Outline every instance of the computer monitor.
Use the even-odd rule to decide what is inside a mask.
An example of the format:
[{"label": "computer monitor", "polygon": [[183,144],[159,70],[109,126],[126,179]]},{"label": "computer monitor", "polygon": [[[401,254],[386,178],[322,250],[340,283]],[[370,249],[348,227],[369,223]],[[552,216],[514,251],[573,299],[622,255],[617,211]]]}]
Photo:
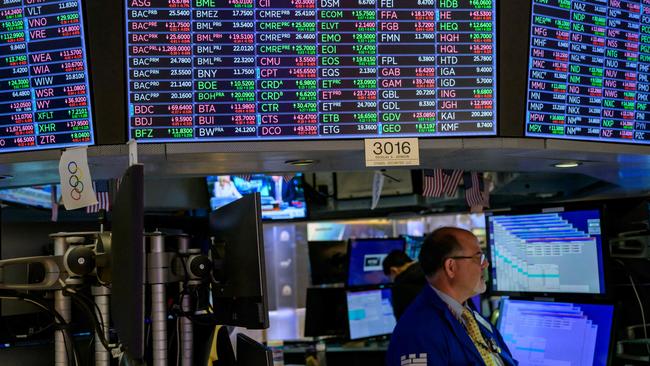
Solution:
[{"label": "computer monitor", "polygon": [[567,210],[563,209],[547,209],[533,213],[503,213],[486,215],[487,236],[491,266],[490,287],[493,292],[498,294],[519,293],[546,293],[605,294],[605,284],[601,219],[600,211],[596,209]]},{"label": "computer monitor", "polygon": [[280,220],[303,219],[307,217],[307,205],[304,194],[302,173],[297,173],[292,179],[288,180],[283,176],[276,175],[254,174],[247,177],[236,175],[206,176],[210,198],[210,208],[214,210],[247,194],[259,193],[261,198],[261,217],[266,220]]},{"label": "computer monitor", "polygon": [[348,279],[347,284],[350,286],[362,286],[386,284],[390,282],[390,278],[383,273],[382,263],[385,257],[393,250],[404,250],[405,242],[403,238],[379,238],[375,239],[350,239],[349,244],[348,255],[349,259],[348,274]]},{"label": "computer monitor", "polygon": [[240,332],[237,336],[237,366],[273,366],[273,357],[271,349],[265,346],[245,335]]},{"label": "computer monitor", "polygon": [[348,326],[350,339],[354,340],[362,338],[376,337],[391,334],[396,324],[396,321],[391,303],[391,288],[384,288],[365,291],[349,291],[346,293],[348,314]]},{"label": "computer monitor", "polygon": [[113,206],[112,219],[110,256],[111,260],[111,318],[120,341],[124,347],[128,356],[135,360],[142,360],[144,356],[145,268],[145,248],[143,231],[144,225],[144,172],[143,165],[134,165],[129,167],[123,176]]},{"label": "computer monitor", "polygon": [[607,366],[611,351],[611,343],[614,313],[614,305],[528,301],[502,298],[498,328],[515,359],[519,361],[520,366],[556,365],[599,366]]},{"label": "computer monitor", "polygon": [[[40,185],[28,187],[24,187],[3,189],[0,190],[0,201],[16,204],[21,206],[41,208],[51,209],[53,203],[58,205],[61,195],[60,184],[55,185]],[[52,191],[53,187],[56,187],[55,197],[53,202]]]},{"label": "computer monitor", "polygon": [[310,262],[312,285],[316,285],[342,283],[346,283],[347,269],[347,241],[309,241],[308,244],[309,262]]},{"label": "computer monitor", "polygon": [[347,332],[347,325],[346,292],[343,287],[330,287],[326,288],[308,288],[306,295],[305,325],[304,335],[308,337],[329,336],[344,336]]},{"label": "computer monitor", "polygon": [[215,280],[212,284],[213,314],[218,324],[246,327],[250,329],[264,329],[269,327],[268,302],[266,284],[263,232],[261,218],[260,193],[254,193],[243,197],[218,209],[210,214],[210,229],[214,239],[211,250],[212,258],[215,264],[213,275]]}]

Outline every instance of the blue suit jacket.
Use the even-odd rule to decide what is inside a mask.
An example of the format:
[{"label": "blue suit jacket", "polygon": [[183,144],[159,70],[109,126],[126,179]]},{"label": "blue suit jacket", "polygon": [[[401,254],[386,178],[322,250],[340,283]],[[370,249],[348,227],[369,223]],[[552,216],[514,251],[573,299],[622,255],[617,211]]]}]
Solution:
[{"label": "blue suit jacket", "polygon": [[[422,362],[426,359],[426,366],[434,366],[456,365],[460,366],[485,365],[477,349],[461,324],[454,316],[446,304],[428,284],[420,293],[399,320],[392,335],[387,354],[387,366],[411,365],[410,359]],[[513,358],[497,329],[491,326],[489,330],[481,321],[477,321],[484,336],[493,339],[501,350],[501,358],[506,366],[513,366],[519,364]],[[406,357],[406,362],[402,361],[402,357]],[[414,364],[422,365],[416,361]]]}]

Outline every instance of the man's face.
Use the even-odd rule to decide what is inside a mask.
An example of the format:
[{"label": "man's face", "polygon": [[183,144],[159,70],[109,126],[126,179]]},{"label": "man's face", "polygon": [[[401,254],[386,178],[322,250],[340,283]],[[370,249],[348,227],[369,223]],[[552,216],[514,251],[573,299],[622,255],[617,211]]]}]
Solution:
[{"label": "man's face", "polygon": [[477,238],[472,233],[462,231],[457,234],[457,238],[462,250],[454,255],[458,270],[457,276],[454,280],[454,284],[462,294],[471,297],[485,292],[487,288],[484,275],[484,269],[489,266],[487,259],[481,264],[481,258],[482,252]]}]

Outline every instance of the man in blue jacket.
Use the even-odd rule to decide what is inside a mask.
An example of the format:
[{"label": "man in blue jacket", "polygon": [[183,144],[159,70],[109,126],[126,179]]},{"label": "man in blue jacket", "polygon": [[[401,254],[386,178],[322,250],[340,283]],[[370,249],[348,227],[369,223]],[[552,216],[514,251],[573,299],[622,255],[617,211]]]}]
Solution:
[{"label": "man in blue jacket", "polygon": [[483,273],[489,264],[479,245],[479,241],[471,232],[459,228],[445,227],[436,230],[426,237],[419,256],[419,261],[429,283],[416,298],[399,320],[393,333],[387,354],[387,366],[419,365],[436,366],[456,365],[461,366],[479,365],[494,366],[509,366],[519,364],[513,358],[497,329],[486,320],[467,306],[467,301],[471,296],[487,291]]}]

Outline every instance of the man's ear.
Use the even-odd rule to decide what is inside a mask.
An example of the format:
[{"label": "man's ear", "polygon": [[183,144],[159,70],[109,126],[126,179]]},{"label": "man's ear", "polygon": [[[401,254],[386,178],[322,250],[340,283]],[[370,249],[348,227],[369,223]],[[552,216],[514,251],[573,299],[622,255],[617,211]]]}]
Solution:
[{"label": "man's ear", "polygon": [[400,273],[397,267],[390,267],[389,272],[390,270],[390,276],[394,277],[398,275]]},{"label": "man's ear", "polygon": [[445,271],[445,272],[449,278],[454,278],[456,274],[457,268],[456,261],[450,258],[447,258],[443,263],[443,267]]}]

